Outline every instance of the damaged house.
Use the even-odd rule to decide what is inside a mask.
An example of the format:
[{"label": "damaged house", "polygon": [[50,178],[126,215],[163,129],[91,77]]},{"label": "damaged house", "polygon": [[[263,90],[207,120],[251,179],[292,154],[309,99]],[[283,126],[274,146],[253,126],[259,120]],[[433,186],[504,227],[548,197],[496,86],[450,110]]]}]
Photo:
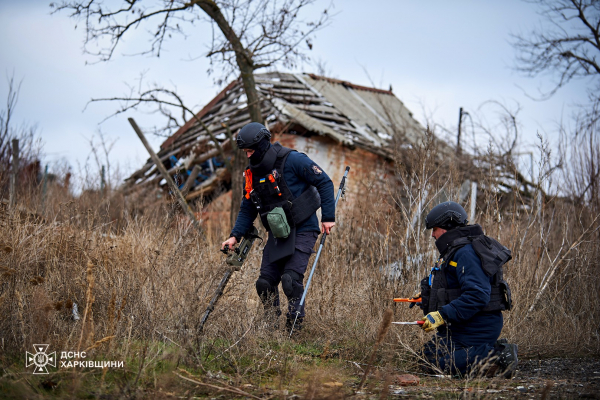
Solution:
[{"label": "damaged house", "polygon": [[[255,74],[261,102],[261,108],[266,124],[273,134],[273,140],[305,153],[328,172],[337,187],[346,165],[351,165],[351,179],[356,182],[383,181],[391,172],[393,144],[411,145],[423,137],[423,129],[404,105],[391,91],[357,85],[344,81],[310,74],[274,73]],[[183,192],[188,201],[201,198],[208,200],[228,189],[231,178],[225,164],[231,152],[233,136],[250,120],[247,109],[247,102],[241,79],[236,79],[228,85],[193,118],[162,144],[158,155]],[[151,194],[161,187],[166,191],[166,184],[152,161],[148,160],[144,166],[125,180],[125,193],[135,192],[147,198],[157,198]],[[349,192],[356,190],[356,186],[350,185]]]}]

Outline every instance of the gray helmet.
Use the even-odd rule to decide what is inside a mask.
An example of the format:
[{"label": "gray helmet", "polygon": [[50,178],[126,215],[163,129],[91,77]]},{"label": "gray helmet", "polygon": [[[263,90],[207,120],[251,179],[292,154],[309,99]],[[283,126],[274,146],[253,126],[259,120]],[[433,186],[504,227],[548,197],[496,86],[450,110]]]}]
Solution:
[{"label": "gray helmet", "polygon": [[265,138],[270,141],[271,136],[271,132],[263,125],[259,123],[255,122],[250,123],[245,125],[240,131],[237,136],[237,145],[239,149],[251,149],[256,150],[260,141]]},{"label": "gray helmet", "polygon": [[435,206],[427,215],[425,219],[426,229],[430,229],[434,227],[437,227],[448,230],[461,226],[464,226],[468,223],[467,214],[464,208],[458,203],[451,201],[447,201]]}]

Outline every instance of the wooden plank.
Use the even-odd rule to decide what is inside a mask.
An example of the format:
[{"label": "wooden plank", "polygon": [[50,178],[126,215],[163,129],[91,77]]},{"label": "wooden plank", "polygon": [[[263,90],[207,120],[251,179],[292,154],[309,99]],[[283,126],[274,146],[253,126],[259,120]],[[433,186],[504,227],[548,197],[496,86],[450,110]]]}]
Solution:
[{"label": "wooden plank", "polygon": [[345,117],[340,115],[328,114],[311,112],[307,112],[307,114],[317,119],[324,121],[332,121],[340,123],[344,125],[349,124],[350,124],[350,120],[349,119]]},{"label": "wooden plank", "polygon": [[12,170],[10,176],[10,181],[9,204],[9,209],[11,212],[15,209],[17,202],[17,188],[19,165],[19,139],[12,139]]},{"label": "wooden plank", "polygon": [[262,90],[268,90],[272,88],[297,89],[306,89],[306,86],[296,81],[284,81],[276,82],[268,80],[256,80],[256,82]]},{"label": "wooden plank", "polygon": [[195,217],[194,214],[171,177],[167,172],[164,166],[147,141],[143,133],[132,118],[127,118],[136,133],[150,154],[161,174],[166,180],[177,199],[180,205],[202,238],[206,240],[203,230],[198,221]]},{"label": "wooden plank", "polygon": [[303,110],[307,111],[318,112],[329,113],[331,114],[342,115],[341,112],[334,107],[321,104],[307,104],[303,105],[299,103],[296,107]]},{"label": "wooden plank", "polygon": [[355,128],[350,125],[342,125],[334,121],[327,120],[318,118],[311,115],[311,117],[315,118],[316,119],[320,122],[333,128],[337,128],[357,135],[362,136]]},{"label": "wooden plank", "polygon": [[201,169],[200,165],[198,164],[193,167],[193,168],[191,172],[182,189],[182,193],[185,197],[187,195],[191,187],[199,173]]},{"label": "wooden plank", "polygon": [[200,185],[193,191],[186,196],[186,200],[192,200],[199,197],[203,195],[207,195],[216,188],[227,174],[229,172],[224,168],[218,168],[215,172],[215,174],[205,181]]},{"label": "wooden plank", "polygon": [[[153,177],[151,175],[147,175],[149,179],[141,182],[139,182],[125,190],[124,194],[132,193],[136,187],[144,187],[151,184],[155,184],[163,180],[160,174]],[[204,162],[210,158],[217,156],[220,152],[215,148],[194,158],[190,165],[200,164]],[[220,145],[226,150],[228,150],[230,143],[229,139],[227,139]],[[167,171],[170,175],[176,173],[178,169],[181,169],[181,167],[174,167]]]},{"label": "wooden plank", "polygon": [[[195,115],[199,118],[201,118],[205,115],[223,98],[232,90],[233,90],[235,86],[239,84],[239,81],[236,79],[227,86],[212,100]],[[188,130],[191,126],[195,124],[195,120],[196,119],[192,118],[174,134],[165,141],[160,147],[165,148],[174,143],[177,138],[182,134]]]},{"label": "wooden plank", "polygon": [[318,97],[311,93],[311,96],[302,96],[290,95],[282,96],[284,100],[292,104],[314,104],[321,105],[326,101],[323,99]]},{"label": "wooden plank", "polygon": [[266,89],[260,89],[270,94],[278,95],[283,97],[289,95],[300,96],[311,97],[317,99],[321,98],[317,96],[309,90],[305,89],[288,89],[277,87]]},{"label": "wooden plank", "polygon": [[[162,162],[166,161],[170,156],[175,155],[179,153],[184,152],[192,148],[196,145],[206,142],[209,138],[207,136],[203,138],[200,138],[192,143],[189,143],[181,148],[177,148],[168,153],[164,155],[159,157]],[[143,167],[135,172],[125,179],[125,183],[133,179],[139,179],[149,170],[156,164],[150,159]]]}]

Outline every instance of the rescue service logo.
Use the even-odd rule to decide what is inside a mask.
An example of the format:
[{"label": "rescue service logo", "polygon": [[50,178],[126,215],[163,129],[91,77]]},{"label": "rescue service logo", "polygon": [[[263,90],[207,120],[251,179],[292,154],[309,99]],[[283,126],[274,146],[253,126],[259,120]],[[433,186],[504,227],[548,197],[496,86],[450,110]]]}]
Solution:
[{"label": "rescue service logo", "polygon": [[313,165],[312,168],[314,173],[318,175],[322,173],[322,171],[317,165]]},{"label": "rescue service logo", "polygon": [[46,352],[49,346],[48,344],[34,344],[35,353],[26,352],[26,366],[27,368],[33,365],[35,366],[33,374],[49,374],[47,367],[48,364],[56,369],[56,351],[48,354]]},{"label": "rescue service logo", "polygon": [[60,358],[57,357],[57,352],[47,353],[48,344],[34,344],[35,353],[26,352],[26,368],[34,366],[33,374],[49,374],[47,365],[57,368],[57,360],[60,360],[60,368],[112,368],[124,368],[124,361],[110,361],[104,360],[100,361],[90,360],[84,360],[88,357],[86,352],[60,351]]}]

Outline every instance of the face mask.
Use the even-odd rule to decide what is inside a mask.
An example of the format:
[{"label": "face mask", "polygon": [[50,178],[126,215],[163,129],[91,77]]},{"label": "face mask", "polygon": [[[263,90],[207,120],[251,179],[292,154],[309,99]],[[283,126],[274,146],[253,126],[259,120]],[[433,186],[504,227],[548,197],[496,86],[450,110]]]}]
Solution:
[{"label": "face mask", "polygon": [[260,163],[263,159],[266,152],[269,148],[271,144],[269,140],[265,138],[258,143],[257,143],[254,153],[250,156],[249,160],[251,165],[256,165]]}]

